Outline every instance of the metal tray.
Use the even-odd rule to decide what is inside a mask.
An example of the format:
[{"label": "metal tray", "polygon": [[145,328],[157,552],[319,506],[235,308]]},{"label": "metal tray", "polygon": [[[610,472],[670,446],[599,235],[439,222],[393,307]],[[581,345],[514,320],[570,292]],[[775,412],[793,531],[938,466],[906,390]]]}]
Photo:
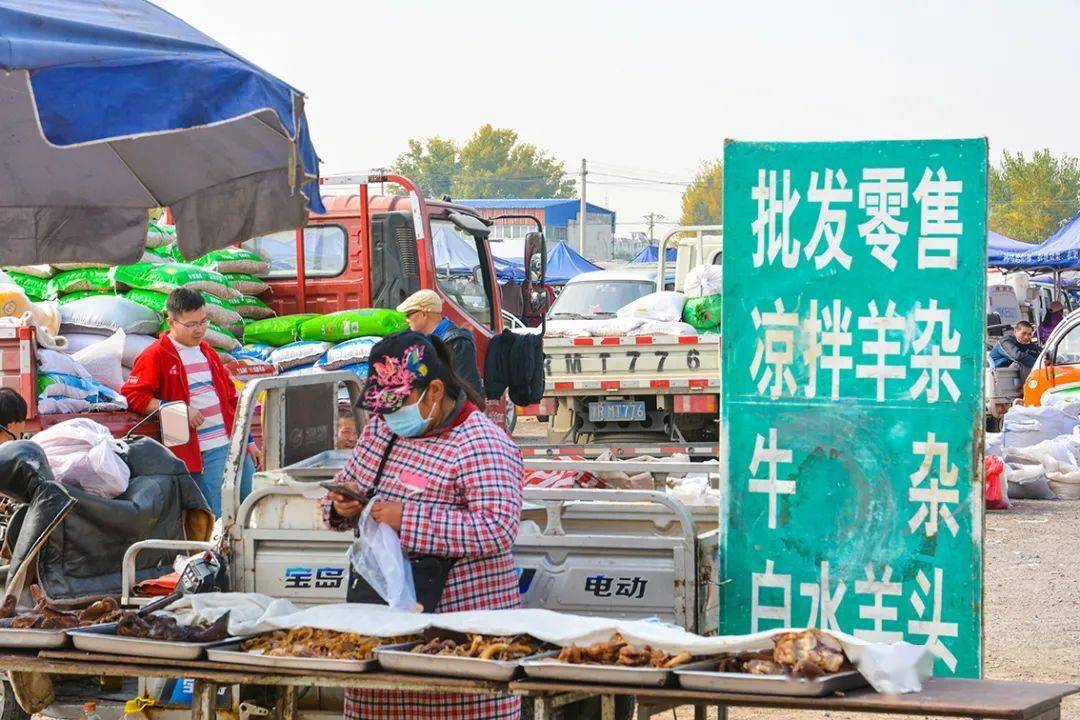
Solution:
[{"label": "metal tray", "polygon": [[539,660],[531,660],[521,664],[526,674],[532,678],[547,680],[564,680],[594,684],[605,683],[651,687],[662,687],[667,684],[673,670],[668,669],[628,667],[616,665],[590,664],[576,664]]},{"label": "metal tray", "polygon": [[18,629],[7,627],[0,627],[0,648],[41,649],[57,649],[65,647],[68,641],[67,630]]},{"label": "metal tray", "polygon": [[240,650],[240,642],[234,641],[207,650],[207,657],[210,661],[223,663],[314,671],[337,672],[366,672],[374,670],[379,662],[375,659],[365,660],[355,660],[277,656],[269,656]]},{"label": "metal tray", "polygon": [[352,450],[328,450],[284,467],[280,470],[297,479],[332,479],[343,467],[352,454]]},{"label": "metal tray", "polygon": [[724,673],[714,671],[718,661],[713,660],[673,670],[681,687],[688,689],[721,692],[790,696],[816,697],[827,696],[839,691],[844,691],[866,686],[867,682],[859,672],[852,671],[823,676],[812,680],[781,675],[756,675],[744,673]]},{"label": "metal tray", "polygon": [[200,659],[208,648],[236,641],[238,638],[227,638],[216,642],[200,643],[172,642],[122,636],[116,635],[116,623],[111,623],[68,631],[76,649],[89,652],[126,655],[136,657],[179,660],[191,660]]},{"label": "metal tray", "polygon": [[512,661],[485,660],[474,658],[420,654],[409,651],[419,643],[407,643],[399,645],[386,646],[376,650],[378,661],[384,668],[405,673],[446,676],[498,681],[509,681],[520,674],[522,663],[558,654],[554,651],[532,655]]}]

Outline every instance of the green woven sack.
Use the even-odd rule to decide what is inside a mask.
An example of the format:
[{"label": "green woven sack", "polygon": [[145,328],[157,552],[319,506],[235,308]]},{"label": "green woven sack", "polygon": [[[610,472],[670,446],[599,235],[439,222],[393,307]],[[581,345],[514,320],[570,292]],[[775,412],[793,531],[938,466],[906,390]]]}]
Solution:
[{"label": "green woven sack", "polygon": [[683,312],[683,319],[700,333],[716,331],[720,326],[722,307],[722,295],[718,294],[697,298],[691,298],[686,301]]},{"label": "green woven sack", "polygon": [[258,320],[274,317],[276,314],[267,304],[258,298],[245,295],[241,296],[232,300],[228,301],[231,306],[242,318]]},{"label": "green woven sack", "polygon": [[152,263],[137,263],[132,265],[119,266],[112,269],[114,281],[118,287],[123,288],[150,290],[167,293],[179,287],[206,292],[223,299],[235,297],[238,293],[232,289],[223,275],[214,271],[183,263],[156,264]]},{"label": "green woven sack", "polygon": [[383,337],[406,329],[408,325],[404,314],[395,310],[380,308],[365,308],[338,312],[318,317],[304,323],[300,329],[300,339],[314,341],[339,342],[365,336]]},{"label": "green woven sack", "polygon": [[30,300],[39,301],[48,298],[48,288],[49,280],[42,278],[11,271],[6,272],[11,281],[20,287]]},{"label": "green woven sack", "polygon": [[255,275],[265,274],[269,269],[269,263],[258,253],[250,250],[239,248],[225,248],[212,251],[193,261],[194,265],[207,268],[222,273],[239,273]]},{"label": "green woven sack", "polygon": [[299,328],[307,321],[320,316],[314,314],[296,314],[254,321],[246,324],[244,330],[244,344],[259,343],[279,347],[295,341],[299,339]]},{"label": "green woven sack", "polygon": [[70,270],[59,273],[50,280],[48,284],[46,297],[51,299],[79,291],[96,291],[100,293],[108,292],[113,289],[113,285],[108,268],[83,268],[85,269]]}]

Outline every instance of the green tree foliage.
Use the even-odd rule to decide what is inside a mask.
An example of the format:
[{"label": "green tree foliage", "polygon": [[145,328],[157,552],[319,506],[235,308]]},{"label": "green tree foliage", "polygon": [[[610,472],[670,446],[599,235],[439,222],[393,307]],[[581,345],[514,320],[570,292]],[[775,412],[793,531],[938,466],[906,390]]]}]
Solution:
[{"label": "green tree foliage", "polygon": [[992,230],[1017,240],[1028,242],[1040,242],[1055,232],[1080,209],[1080,168],[1076,159],[1067,155],[1056,157],[1047,149],[1034,153],[1029,160],[1021,153],[1011,154],[1005,151],[999,167],[990,166],[988,181],[989,226]]},{"label": "green tree foliage", "polygon": [[682,209],[681,224],[692,225],[722,224],[723,219],[723,170],[722,161],[718,159],[713,161],[705,162],[691,183],[685,190],[682,197]]},{"label": "green tree foliage", "polygon": [[419,183],[427,196],[438,197],[448,194],[455,198],[478,197],[492,198],[571,197],[575,190],[574,181],[566,178],[565,165],[532,144],[520,142],[515,131],[485,124],[463,145],[459,146],[452,140],[434,136],[422,142],[414,139],[409,141],[409,150],[398,157],[393,169]]},{"label": "green tree foliage", "polygon": [[429,138],[423,142],[413,139],[408,140],[409,150],[398,157],[394,167],[395,171],[419,183],[427,196],[438,198],[452,193],[452,184],[459,167],[458,150],[453,140],[436,136]]}]

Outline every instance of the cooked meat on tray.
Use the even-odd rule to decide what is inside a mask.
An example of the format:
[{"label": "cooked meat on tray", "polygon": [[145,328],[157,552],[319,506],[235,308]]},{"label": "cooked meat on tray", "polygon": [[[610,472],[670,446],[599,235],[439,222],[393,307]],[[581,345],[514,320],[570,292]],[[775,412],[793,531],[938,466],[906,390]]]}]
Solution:
[{"label": "cooked meat on tray", "polygon": [[124,614],[115,598],[108,597],[94,603],[84,609],[76,611],[68,611],[55,608],[48,604],[43,593],[37,585],[31,585],[31,593],[36,603],[34,608],[29,612],[17,615],[13,618],[8,626],[13,629],[63,630],[116,621]]},{"label": "cooked meat on tray", "polygon": [[689,663],[693,658],[692,653],[684,652],[672,654],[646,646],[638,647],[628,643],[620,634],[614,634],[609,641],[588,646],[571,645],[563,648],[556,661],[574,664],[596,664],[661,669],[670,669]]},{"label": "cooked meat on tray", "polygon": [[544,648],[543,643],[527,635],[521,635],[513,637],[495,636],[487,636],[480,634],[468,634],[464,640],[458,640],[436,637],[425,643],[414,647],[411,652],[423,654],[472,658],[485,660],[512,661],[541,652]]},{"label": "cooked meat on tray", "polygon": [[746,673],[758,675],[788,675],[794,677],[813,678],[851,669],[841,646],[837,641],[816,629],[810,629],[796,633],[786,633],[773,637],[774,648],[770,650],[726,656],[722,658],[718,668],[719,672]]},{"label": "cooked meat on tray", "polygon": [[201,624],[190,626],[181,625],[172,616],[151,614],[145,617],[139,617],[135,611],[128,611],[118,622],[116,632],[122,636],[164,641],[198,643],[215,642],[229,637],[228,630],[229,614],[227,613],[212,624]]},{"label": "cooked meat on tray", "polygon": [[384,645],[401,643],[417,639],[412,637],[384,638],[305,627],[288,630],[277,630],[252,637],[242,643],[242,649],[248,652],[277,657],[326,658],[345,660],[369,660],[373,658],[375,649]]}]

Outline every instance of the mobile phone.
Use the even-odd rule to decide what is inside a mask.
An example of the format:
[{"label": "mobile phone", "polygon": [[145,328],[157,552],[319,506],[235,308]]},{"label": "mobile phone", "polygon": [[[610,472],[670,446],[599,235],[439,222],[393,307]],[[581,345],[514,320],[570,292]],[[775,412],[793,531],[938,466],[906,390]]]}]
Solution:
[{"label": "mobile phone", "polygon": [[367,498],[356,486],[344,483],[339,483],[332,481],[319,482],[320,486],[328,490],[361,502],[366,502]]}]

